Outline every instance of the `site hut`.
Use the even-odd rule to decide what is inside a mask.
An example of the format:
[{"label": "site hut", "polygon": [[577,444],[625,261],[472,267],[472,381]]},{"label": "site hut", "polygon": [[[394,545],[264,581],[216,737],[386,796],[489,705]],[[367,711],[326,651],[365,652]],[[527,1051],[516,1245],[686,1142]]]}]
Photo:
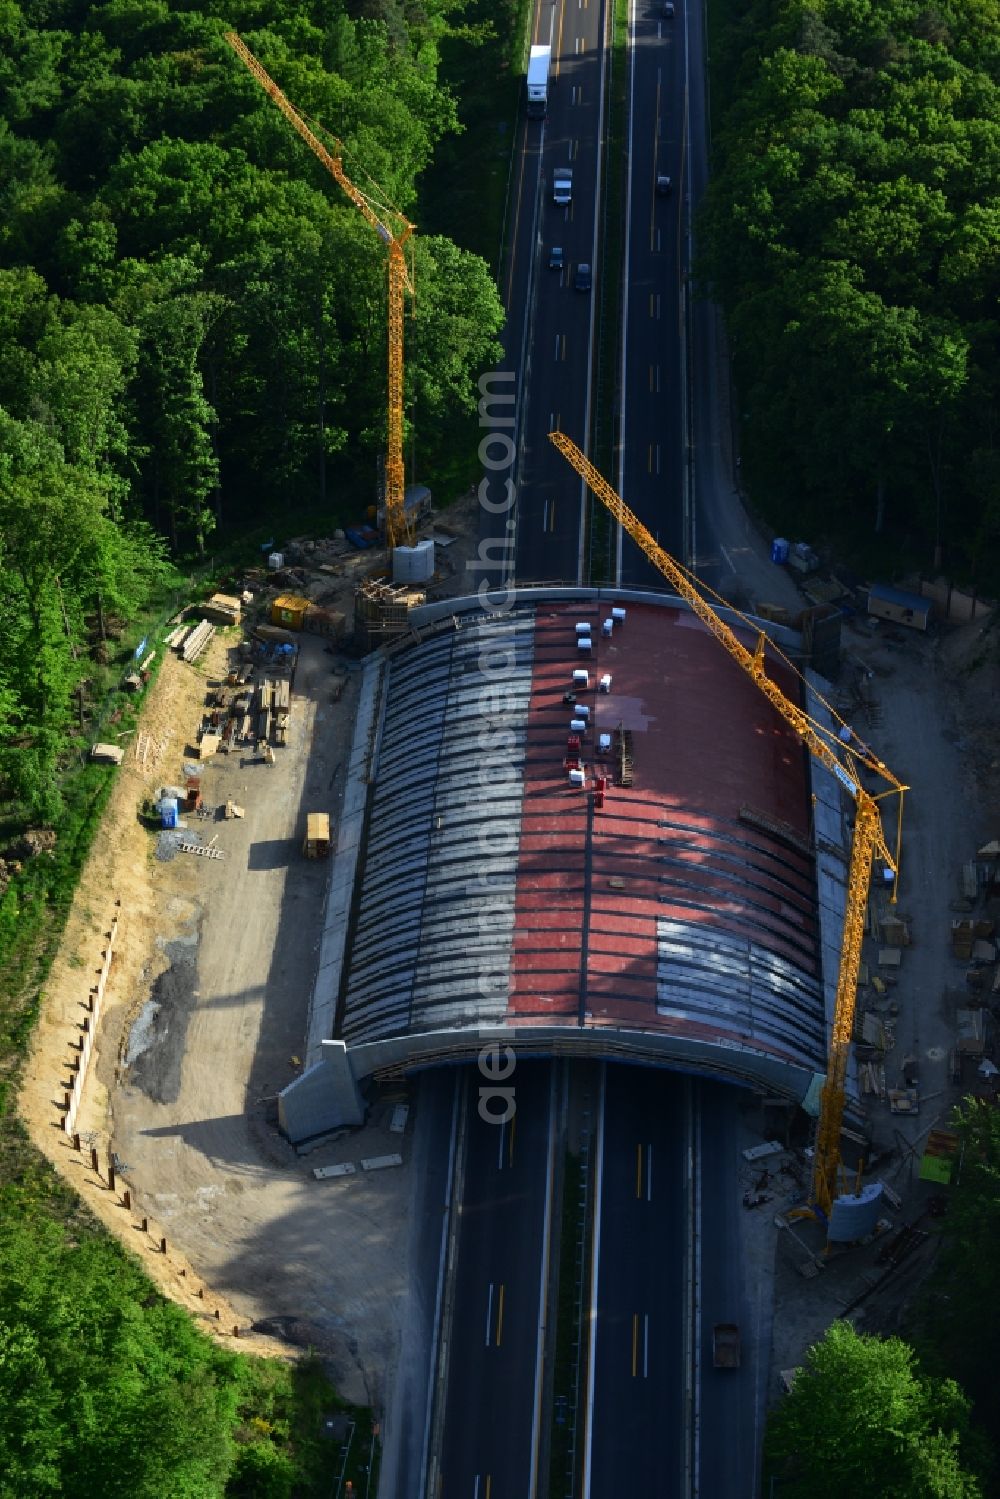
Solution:
[{"label": "site hut", "polygon": [[297,631],[302,630],[306,613],[310,606],[310,600],[304,597],[292,595],[279,595],[271,604],[271,620],[273,624]]},{"label": "site hut", "polygon": [[[477,1060],[484,1031],[501,1030],[518,1056],[611,1058],[723,1078],[800,1102],[826,1067],[827,1020],[834,1007],[848,868],[844,793],[834,775],[805,756],[794,732],[682,601],[624,591],[539,588],[512,591],[494,613],[477,597],[429,602],[409,613],[410,632],[366,657],[327,904],[303,1073],[279,1095],[280,1128],[295,1143],[363,1121],[366,1090],[436,1066]],[[592,697],[587,735],[621,752],[604,761],[605,786],[569,784],[565,690],[580,670],[575,625],[591,607],[597,624],[628,604],[628,628],[591,637],[592,664],[609,689]],[[483,664],[503,664],[503,774],[484,786],[480,767],[496,689]],[[778,660],[768,669],[807,711],[822,712],[817,698]],[[784,626],[770,627],[785,653],[797,651],[801,637]],[[749,649],[758,636],[735,618]],[[858,1095],[853,1060],[847,1090]]]},{"label": "site hut", "polygon": [[933,605],[930,599],[884,585],[877,584],[870,587],[868,595],[868,615],[926,632],[933,616]]},{"label": "site hut", "polygon": [[[417,483],[407,486],[404,491],[403,506],[405,519],[415,527],[432,514],[432,492],[428,486]],[[386,520],[385,505],[380,505],[377,511],[377,524],[384,533]]]}]

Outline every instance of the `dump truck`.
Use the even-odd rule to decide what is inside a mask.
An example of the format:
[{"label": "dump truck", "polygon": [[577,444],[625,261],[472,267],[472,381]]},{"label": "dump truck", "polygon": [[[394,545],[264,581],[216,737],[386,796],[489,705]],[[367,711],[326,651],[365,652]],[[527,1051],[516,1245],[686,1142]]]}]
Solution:
[{"label": "dump truck", "polygon": [[547,108],[547,94],[551,55],[551,47],[547,45],[533,45],[531,48],[527,74],[527,115],[531,118],[541,118],[545,116]]},{"label": "dump truck", "polygon": [[739,1368],[741,1351],[739,1327],[732,1323],[716,1323],[713,1329],[713,1366],[720,1369],[732,1369]]},{"label": "dump truck", "polygon": [[557,166],[553,173],[553,201],[560,206],[566,206],[571,202],[572,192],[572,169],[568,166]]},{"label": "dump truck", "polygon": [[303,845],[303,852],[306,858],[319,859],[328,857],[330,853],[330,819],[327,813],[308,813],[307,818],[307,827]]}]

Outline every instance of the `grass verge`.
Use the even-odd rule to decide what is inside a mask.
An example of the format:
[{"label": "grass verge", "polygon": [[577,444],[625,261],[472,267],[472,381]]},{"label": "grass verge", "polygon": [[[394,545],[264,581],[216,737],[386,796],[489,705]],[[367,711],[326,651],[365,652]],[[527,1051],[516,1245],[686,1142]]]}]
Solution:
[{"label": "grass verge", "polygon": [[564,1495],[575,1492],[575,1476],[571,1471],[574,1423],[579,1413],[573,1410],[579,1343],[581,1332],[578,1315],[579,1277],[577,1263],[577,1234],[582,1188],[582,1167],[579,1157],[567,1152],[564,1163],[557,1301],[557,1315],[553,1370],[553,1391],[555,1411],[550,1443],[549,1499],[563,1499]]}]

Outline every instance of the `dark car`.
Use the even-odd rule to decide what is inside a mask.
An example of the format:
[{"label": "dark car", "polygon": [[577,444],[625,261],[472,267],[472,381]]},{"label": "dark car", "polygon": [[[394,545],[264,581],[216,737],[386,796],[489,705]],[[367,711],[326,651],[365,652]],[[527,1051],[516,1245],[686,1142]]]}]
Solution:
[{"label": "dark car", "polygon": [[577,268],[574,281],[574,286],[577,291],[586,292],[591,290],[592,284],[592,279],[591,266],[587,263],[580,263]]},{"label": "dark car", "polygon": [[656,178],[656,192],[658,196],[670,196],[672,192],[672,178],[668,175],[662,174],[658,174]]},{"label": "dark car", "polygon": [[557,269],[562,270],[565,264],[564,257],[564,252],[561,247],[555,246],[550,249],[548,264],[550,269]]}]

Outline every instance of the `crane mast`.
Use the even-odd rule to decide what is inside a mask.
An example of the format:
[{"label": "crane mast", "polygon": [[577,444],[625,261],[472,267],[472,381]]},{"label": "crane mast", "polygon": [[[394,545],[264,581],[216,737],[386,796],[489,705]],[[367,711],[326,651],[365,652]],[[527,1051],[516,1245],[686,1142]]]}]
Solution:
[{"label": "crane mast", "polygon": [[395,234],[372,202],[351,180],[343,169],[341,156],[332,154],[313,132],[236,32],[225,32],[225,39],[247,69],[285,116],[386,246],[388,251],[388,297],[387,320],[388,346],[387,385],[386,536],[389,547],[413,542],[412,529],[406,517],[404,504],[405,476],[403,450],[404,296],[413,289],[403,248],[416,227],[400,215],[401,229]]},{"label": "crane mast", "polygon": [[906,790],[866,746],[851,751],[840,745],[846,764],[832,745],[833,735],[790,700],[776,682],[767,675],[764,654],[766,636],[760,631],[755,651],[749,651],[728,624],[698,590],[693,576],[655,541],[652,535],[568,436],[554,431],[549,438],[597,497],[777,710],[801,738],[812,755],[833,774],[855,801],[855,821],[850,857],[843,929],[826,1076],[821,1095],[810,1202],[827,1220],[837,1191],[840,1160],[840,1134],[845,1106],[846,1067],[853,1030],[856,994],[872,862],[877,853],[895,873],[897,865],[886,842],[877,800],[864,789],[858,777],[858,763],[879,774],[889,783],[888,793]]}]

